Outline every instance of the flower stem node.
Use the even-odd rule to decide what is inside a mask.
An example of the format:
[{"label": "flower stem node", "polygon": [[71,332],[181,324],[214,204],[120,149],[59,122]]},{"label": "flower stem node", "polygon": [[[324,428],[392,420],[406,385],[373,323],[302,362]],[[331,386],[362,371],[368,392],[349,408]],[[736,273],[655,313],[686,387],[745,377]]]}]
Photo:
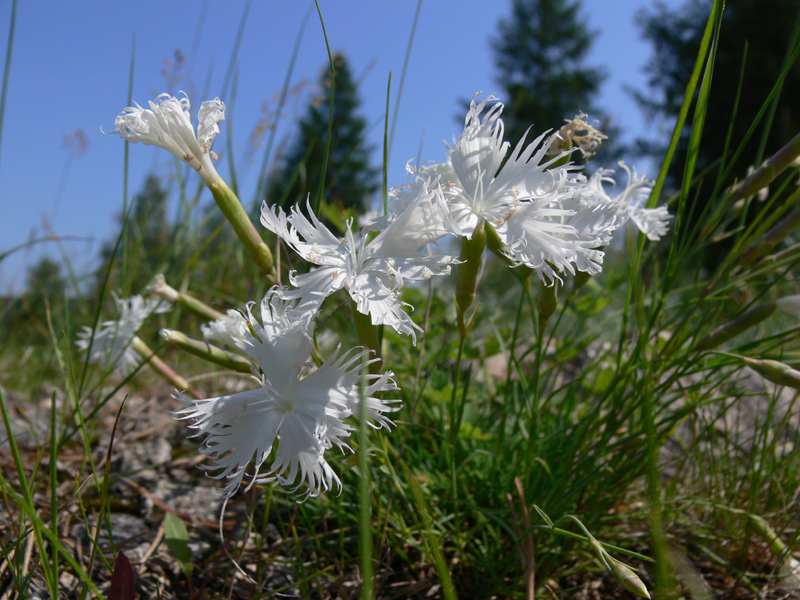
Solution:
[{"label": "flower stem node", "polygon": [[175,330],[167,329],[161,329],[159,333],[162,338],[169,344],[214,363],[233,370],[244,373],[250,373],[251,364],[247,359],[217,347],[207,342],[190,337],[183,333]]},{"label": "flower stem node", "polygon": [[152,285],[148,287],[147,293],[157,295],[175,304],[177,304],[194,315],[207,320],[213,320],[223,318],[223,314],[202,302],[193,296],[186,292],[179,292],[170,286],[167,282],[163,274],[157,274]]}]

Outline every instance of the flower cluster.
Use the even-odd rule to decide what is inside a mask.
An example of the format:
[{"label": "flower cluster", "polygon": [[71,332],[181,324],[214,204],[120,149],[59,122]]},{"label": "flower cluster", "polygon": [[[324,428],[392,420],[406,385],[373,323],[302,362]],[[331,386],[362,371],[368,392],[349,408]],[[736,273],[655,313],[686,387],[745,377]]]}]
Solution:
[{"label": "flower cluster", "polygon": [[357,238],[349,228],[343,240],[338,239],[318,220],[309,206],[310,221],[295,206],[287,216],[281,208],[262,207],[261,223],[268,229],[279,236],[305,260],[319,266],[302,275],[290,274],[290,281],[297,289],[285,292],[286,298],[301,298],[304,304],[313,304],[342,288],[347,290],[360,313],[370,315],[372,325],[389,325],[400,333],[411,335],[414,340],[418,327],[403,309],[404,304],[400,298],[404,282],[425,280],[435,275],[447,275],[455,258],[448,255],[422,254],[416,250],[455,230],[455,223],[449,218],[442,187],[422,184],[419,192],[402,212],[395,215],[374,238],[366,232]]},{"label": "flower cluster", "polygon": [[[342,238],[335,236],[313,211],[310,203],[286,210],[263,203],[260,222],[310,265],[308,270],[289,272],[290,287],[272,287],[255,312],[252,302],[245,313],[234,311],[202,328],[206,339],[239,349],[250,358],[257,389],[193,401],[180,392],[175,396],[187,404],[178,414],[205,439],[201,452],[211,459],[212,477],[227,480],[223,492],[229,498],[242,485],[251,462],[255,463],[247,487],[271,481],[313,497],[329,489],[341,489],[341,482],[323,454],[330,448],[348,449],[349,415],[366,413],[369,424],[378,429],[391,427],[387,414],[398,409],[398,400],[381,399],[379,393],[397,391],[391,371],[377,372],[382,357],[371,354],[378,346],[336,351],[316,369],[309,363],[315,319],[326,298],[342,289],[351,297],[353,310],[369,318],[355,327],[386,325],[415,341],[421,327],[413,321],[402,295],[404,285],[450,274],[452,268],[460,269],[457,296],[460,317],[473,300],[478,268],[486,244],[514,266],[532,269],[547,286],[581,271],[593,275],[601,272],[605,245],[630,218],[651,241],[665,235],[669,216],[665,209],[644,209],[643,202],[652,184],[620,163],[628,174],[628,185],[615,198],[605,189],[614,171],[600,169],[587,178],[569,159],[574,148],[590,156],[604,137],[580,115],[556,132],[545,132],[529,141],[526,136],[513,148],[504,138],[503,105],[490,95],[479,102],[477,93],[470,104],[462,134],[448,148],[445,162],[408,167],[407,183],[391,189],[386,213],[363,220],[359,231],[350,220]],[[189,100],[160,95],[148,108],[128,107],[116,120],[116,129],[125,139],[163,147],[198,170],[227,216],[233,215],[209,156],[225,107],[219,99],[202,104],[196,135],[189,119]],[[263,240],[240,222],[237,232],[257,260]],[[437,244],[447,236],[462,240],[461,256],[450,253],[451,244]],[[97,337],[108,347],[106,328]],[[271,268],[271,255],[266,252],[265,271]],[[124,325],[125,339],[136,329]],[[460,334],[468,330],[459,321]]]}]

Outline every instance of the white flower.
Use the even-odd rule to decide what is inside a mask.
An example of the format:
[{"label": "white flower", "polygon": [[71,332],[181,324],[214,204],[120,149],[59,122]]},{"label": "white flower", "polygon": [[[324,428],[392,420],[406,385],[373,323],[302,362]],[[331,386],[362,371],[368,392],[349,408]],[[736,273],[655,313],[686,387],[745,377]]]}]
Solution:
[{"label": "white flower", "polygon": [[234,337],[238,336],[241,324],[244,324],[244,318],[240,312],[234,309],[228,309],[225,316],[201,326],[201,331],[204,338],[212,342],[229,346],[234,346]]},{"label": "white flower", "polygon": [[140,361],[140,355],[130,346],[137,331],[151,314],[166,312],[171,308],[168,302],[157,298],[145,301],[139,294],[126,299],[121,299],[113,293],[120,315],[116,321],[104,321],[93,335],[92,328],[86,327],[77,334],[79,338],[76,343],[81,350],[86,352],[91,344],[91,352],[89,356],[89,362],[101,364],[106,368],[112,368],[125,376],[137,367]]},{"label": "white flower", "polygon": [[644,204],[652,189],[653,182],[645,178],[644,174],[638,175],[635,168],[629,169],[622,160],[618,164],[628,173],[628,182],[624,190],[618,196],[611,198],[605,190],[603,185],[606,181],[614,186],[613,170],[601,169],[597,171],[590,177],[587,187],[587,199],[602,203],[613,203],[626,213],[639,229],[650,241],[657,241],[668,232],[668,222],[672,219],[666,207],[660,207],[653,209],[644,208]]},{"label": "white flower", "polygon": [[194,132],[189,113],[190,103],[185,93],[183,98],[174,97],[165,93],[158,96],[155,101],[148,102],[149,109],[143,108],[134,102],[135,106],[125,108],[115,121],[115,129],[128,141],[134,143],[140,141],[147,145],[154,145],[167,150],[197,170],[208,185],[220,179],[211,160],[213,153],[209,150],[219,130],[218,122],[224,119],[225,105],[219,98],[203,102],[199,111],[197,133]]},{"label": "white flower", "polygon": [[447,163],[431,167],[433,172],[440,175],[443,183],[457,188],[454,196],[448,199],[451,215],[461,228],[461,234],[469,238],[482,218],[495,225],[503,223],[512,213],[520,202],[527,201],[549,202],[568,192],[565,186],[572,165],[555,165],[566,153],[547,159],[547,153],[553,138],[543,134],[528,144],[522,139],[507,159],[510,143],[503,140],[502,103],[496,102],[481,120],[480,116],[489,101],[497,100],[493,95],[476,104],[477,93],[470,104],[463,133],[449,150]]},{"label": "white flower", "polygon": [[469,238],[477,225],[484,219],[494,228],[514,263],[532,268],[547,284],[561,278],[558,273],[584,271],[594,274],[600,271],[603,257],[600,247],[608,243],[613,232],[628,217],[611,202],[589,204],[583,197],[587,182],[566,159],[570,152],[551,152],[552,145],[558,138],[545,132],[528,144],[524,137],[509,156],[510,143],[503,141],[502,103],[496,103],[480,118],[493,95],[476,104],[477,93],[466,117],[464,132],[450,149],[447,163],[422,167],[420,171],[438,174],[442,181],[451,216],[461,229],[461,234]]},{"label": "white flower", "polygon": [[[324,452],[334,446],[344,450],[353,427],[343,421],[360,410],[361,394],[360,388],[362,361],[369,351],[356,348],[344,353],[337,351],[317,369],[309,371],[306,367],[312,348],[313,321],[309,312],[301,318],[293,302],[282,299],[278,288],[273,288],[261,302],[261,324],[252,315],[252,302],[248,307],[248,319],[241,324],[236,345],[253,359],[259,368],[253,370],[260,387],[254,390],[203,400],[192,400],[179,393],[178,398],[190,405],[178,412],[181,418],[195,420],[191,427],[206,437],[201,452],[213,460],[206,470],[217,471],[212,477],[229,479],[223,490],[226,497],[232,496],[240,486],[250,461],[254,462],[254,471],[249,486],[275,481],[295,491],[306,484],[306,496],[315,496],[333,487],[341,489],[341,482],[324,457]],[[397,390],[390,371],[381,375],[367,374],[368,386],[364,389],[369,422],[375,429],[388,428],[393,424],[383,413],[394,411],[396,400],[381,400],[373,396],[378,392]],[[274,458],[265,473],[260,471],[274,450]]]},{"label": "white flower", "polygon": [[576,270],[595,275],[601,271],[604,253],[600,248],[608,243],[614,231],[624,223],[626,217],[613,205],[608,203],[587,205],[578,194],[558,201],[544,202],[538,201],[518,203],[514,211],[495,228],[501,240],[509,249],[508,256],[516,263],[534,269],[542,280],[549,284],[560,278],[559,273],[567,272],[574,275]]},{"label": "white flower", "polygon": [[261,222],[268,229],[279,236],[305,260],[320,266],[302,275],[290,274],[290,282],[299,289],[284,292],[285,298],[302,298],[304,303],[319,301],[340,289],[346,288],[360,313],[370,315],[372,324],[390,326],[400,333],[411,335],[415,343],[415,329],[420,329],[404,311],[400,295],[405,281],[417,281],[448,274],[455,257],[447,255],[423,255],[415,249],[440,239],[455,227],[449,219],[446,204],[438,185],[421,184],[406,210],[393,214],[382,224],[383,230],[372,240],[366,234],[357,240],[349,226],[344,239],[337,239],[316,217],[308,206],[310,222],[295,205],[287,216],[280,207],[262,206]]}]

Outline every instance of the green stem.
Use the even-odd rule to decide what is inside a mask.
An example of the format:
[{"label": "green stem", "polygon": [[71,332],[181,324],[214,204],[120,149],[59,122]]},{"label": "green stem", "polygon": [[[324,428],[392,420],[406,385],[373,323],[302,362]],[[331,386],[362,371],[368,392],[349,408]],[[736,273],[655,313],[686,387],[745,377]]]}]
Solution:
[{"label": "green stem", "polygon": [[210,321],[222,318],[226,316],[222,313],[214,309],[186,292],[179,292],[167,284],[163,274],[156,275],[154,284],[150,287],[148,291],[180,306],[192,314],[206,320]]},{"label": "green stem", "polygon": [[539,337],[542,338],[545,332],[546,327],[550,317],[554,314],[558,305],[557,288],[557,284],[554,280],[551,285],[546,285],[544,281],[541,281],[539,295],[537,301],[537,305],[539,316]]},{"label": "green stem", "polygon": [[149,348],[146,343],[136,335],[131,342],[131,346],[156,373],[173,385],[176,389],[188,391],[194,398],[204,399],[197,391],[193,390],[187,380],[178,374],[172,369]]},{"label": "green stem", "polygon": [[238,198],[231,188],[220,178],[208,185],[219,207],[252,258],[262,272],[270,279],[274,279],[274,263],[271,251],[262,238],[247,214]]},{"label": "green stem", "polygon": [[[368,384],[368,365],[362,363],[362,370],[360,391],[359,422],[359,475],[359,552],[362,581],[361,594],[362,600],[374,600],[375,596],[373,565],[373,549],[371,507],[369,453],[368,405],[366,399],[366,391]],[[364,363],[368,360],[364,358]]]},{"label": "green stem", "polygon": [[369,314],[365,315],[358,311],[354,301],[351,305],[352,313],[358,341],[360,345],[375,352],[373,356],[381,359],[381,361],[370,364],[370,372],[375,373],[380,373],[382,366],[382,357],[380,343],[379,330],[377,326],[372,324]]},{"label": "green stem", "polygon": [[445,600],[457,600],[456,592],[448,569],[447,562],[442,551],[442,535],[437,533],[421,488],[418,479],[401,460],[401,465],[412,500],[422,526],[422,536],[429,552],[436,572],[440,580],[442,591]]},{"label": "green stem", "polygon": [[23,499],[23,507],[29,514],[36,544],[41,560],[42,570],[51,592],[55,592],[57,583],[52,580],[50,565],[46,559],[47,554],[44,546],[42,526],[35,511],[34,504],[20,453],[17,445],[8,410],[2,388],[0,388],[0,407],[7,435],[8,444],[15,463],[16,468]]},{"label": "green stem", "polygon": [[457,409],[457,393],[460,382],[461,366],[463,358],[463,353],[466,337],[460,337],[455,368],[454,379],[451,396],[449,411],[449,438],[451,449],[451,458],[455,453],[455,446],[458,438]]},{"label": "green stem", "polygon": [[159,333],[166,342],[183,350],[189,353],[219,365],[241,373],[250,373],[250,362],[243,357],[222,349],[203,340],[192,338],[181,332],[169,329],[161,329]]}]

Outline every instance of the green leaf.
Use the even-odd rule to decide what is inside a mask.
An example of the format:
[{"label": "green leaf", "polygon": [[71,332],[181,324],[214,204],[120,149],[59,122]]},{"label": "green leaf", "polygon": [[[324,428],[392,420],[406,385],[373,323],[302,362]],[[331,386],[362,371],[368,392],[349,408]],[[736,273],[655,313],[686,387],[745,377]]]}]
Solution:
[{"label": "green leaf", "polygon": [[602,368],[593,378],[587,378],[582,381],[584,387],[598,393],[605,393],[614,378],[615,370],[611,367]]},{"label": "green leaf", "polygon": [[191,552],[188,544],[189,540],[189,534],[187,528],[181,519],[170,513],[166,513],[163,524],[165,541],[170,551],[180,564],[185,574],[189,577],[192,571]]}]

